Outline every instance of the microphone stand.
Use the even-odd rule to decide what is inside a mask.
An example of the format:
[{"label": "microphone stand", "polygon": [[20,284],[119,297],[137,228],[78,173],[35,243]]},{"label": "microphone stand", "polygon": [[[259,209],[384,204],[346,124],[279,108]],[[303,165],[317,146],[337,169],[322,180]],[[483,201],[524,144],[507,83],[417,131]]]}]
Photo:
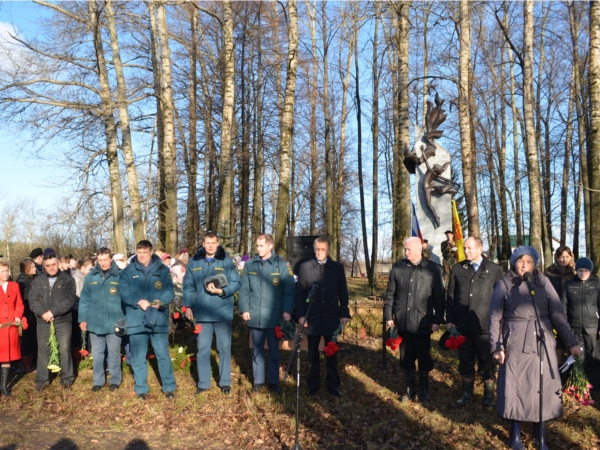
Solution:
[{"label": "microphone stand", "polygon": [[[535,302],[534,295],[535,297],[535,291],[533,287],[533,283],[531,279],[531,275],[529,273],[529,277],[525,278],[527,284],[530,292],[530,298],[532,302],[535,314],[538,331],[537,336],[537,340],[539,344],[538,348],[540,364],[540,377],[539,381],[540,385],[539,394],[539,424],[540,436],[538,445],[538,449],[541,450],[545,448],[544,424],[543,417],[543,396],[544,366],[544,354],[548,355],[548,361],[549,359],[548,351],[546,344],[545,331],[541,325],[537,308]],[[548,366],[552,380],[555,379],[555,374],[551,365],[549,362]]]},{"label": "microphone stand", "polygon": [[[296,373],[296,401],[295,424],[295,443],[292,450],[301,450],[301,447],[299,443],[299,408],[300,386],[300,372],[301,366],[300,349],[300,345],[303,338],[304,323],[301,324],[295,340],[293,350],[289,360],[284,378],[284,382],[286,381],[295,355],[297,356]],[[312,301],[318,288],[317,284],[314,283],[306,301],[308,305],[305,315],[305,323],[308,317],[313,302]]]}]

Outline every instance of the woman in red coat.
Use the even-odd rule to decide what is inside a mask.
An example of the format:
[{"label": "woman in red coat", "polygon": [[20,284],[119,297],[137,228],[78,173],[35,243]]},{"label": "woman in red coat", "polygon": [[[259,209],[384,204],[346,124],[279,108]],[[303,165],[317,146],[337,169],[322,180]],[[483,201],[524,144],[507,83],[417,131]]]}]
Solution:
[{"label": "woman in red coat", "polygon": [[10,369],[10,362],[21,359],[20,345],[17,326],[21,321],[24,311],[24,306],[21,298],[19,286],[16,282],[9,281],[9,262],[5,259],[0,259],[0,363],[1,367],[0,390],[4,396],[9,397],[11,396],[10,392],[7,387],[8,378]]}]

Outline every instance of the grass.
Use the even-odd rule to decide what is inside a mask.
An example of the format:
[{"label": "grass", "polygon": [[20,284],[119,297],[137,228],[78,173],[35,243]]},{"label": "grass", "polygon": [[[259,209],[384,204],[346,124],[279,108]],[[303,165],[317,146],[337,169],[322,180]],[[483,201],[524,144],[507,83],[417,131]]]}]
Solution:
[{"label": "grass", "polygon": [[[40,394],[35,393],[33,373],[22,377],[13,388],[13,399],[0,399],[0,448],[39,449],[58,443],[54,448],[111,449],[291,449],[294,443],[295,377],[290,377],[283,385],[283,394],[251,393],[251,380],[246,376],[248,365],[244,333],[233,336],[232,395],[224,396],[213,381],[212,388],[198,397],[194,393],[196,388],[193,371],[179,369],[179,358],[174,362],[177,388],[175,401],[168,401],[162,394],[155,370],[149,370],[150,393],[145,403],[135,399],[132,376],[126,368],[121,389],[111,393],[106,388],[97,393],[91,393],[92,370],[82,370],[70,391],[63,391],[56,381]],[[304,449],[505,449],[508,441],[507,421],[482,406],[483,385],[477,382],[473,404],[458,410],[453,404],[460,396],[460,381],[457,371],[457,352],[443,351],[434,346],[432,352],[436,364],[431,381],[431,393],[435,407],[428,408],[418,403],[400,403],[398,396],[406,388],[398,364],[398,352],[388,351],[386,368],[381,366],[381,340],[368,336],[357,341],[353,332],[340,339],[339,363],[344,397],[338,399],[328,395],[324,381],[318,396],[307,397],[302,381],[300,404],[300,441]],[[548,423],[548,446],[552,449],[580,449],[591,450],[600,448],[600,413],[597,407],[581,407],[570,398],[565,398],[565,413],[563,418]],[[525,447],[534,449],[531,425],[523,426]],[[282,352],[282,373],[290,352]],[[436,343],[440,332],[432,336]]]}]

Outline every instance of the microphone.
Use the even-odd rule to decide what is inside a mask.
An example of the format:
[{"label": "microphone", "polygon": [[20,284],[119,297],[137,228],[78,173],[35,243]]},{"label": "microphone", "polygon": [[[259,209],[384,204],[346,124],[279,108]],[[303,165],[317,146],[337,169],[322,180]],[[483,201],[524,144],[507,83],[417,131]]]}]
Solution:
[{"label": "microphone", "polygon": [[533,283],[532,274],[529,272],[525,272],[527,273],[524,273],[523,277],[527,284],[529,290],[532,297],[535,296],[535,292]]},{"label": "microphone", "polygon": [[310,291],[306,300],[306,303],[309,303],[312,299],[316,293],[317,289],[318,291],[319,285],[316,283],[315,282],[312,286]]}]

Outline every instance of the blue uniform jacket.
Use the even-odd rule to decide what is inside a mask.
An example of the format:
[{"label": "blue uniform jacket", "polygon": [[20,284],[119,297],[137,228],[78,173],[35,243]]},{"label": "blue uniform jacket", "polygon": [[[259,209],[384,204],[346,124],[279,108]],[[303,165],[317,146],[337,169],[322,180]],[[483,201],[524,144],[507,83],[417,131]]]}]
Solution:
[{"label": "blue uniform jacket", "polygon": [[279,256],[272,253],[271,257],[263,263],[261,258],[257,255],[245,263],[238,303],[239,313],[250,312],[250,319],[248,323],[250,327],[263,329],[276,327],[282,318],[282,312],[293,313],[296,291],[295,280],[289,263]]},{"label": "blue uniform jacket", "polygon": [[82,290],[80,294],[79,313],[78,318],[80,323],[87,322],[87,330],[97,335],[114,334],[114,327],[116,322],[125,315],[121,302],[120,287],[120,272],[118,267],[114,261],[109,269],[105,274],[97,264],[86,276]]},{"label": "blue uniform jacket", "polygon": [[[234,295],[240,288],[240,277],[231,258],[226,255],[223,247],[219,246],[214,257],[211,261],[206,261],[206,251],[202,248],[197,251],[187,266],[183,281],[183,304],[187,307],[191,308],[195,319],[199,322],[210,322],[227,321],[233,319]],[[219,296],[208,292],[204,286],[204,279],[218,274],[224,274],[227,279],[228,285],[223,288],[223,294]]]},{"label": "blue uniform jacket", "polygon": [[158,319],[153,330],[144,327],[143,322],[144,312],[137,304],[142,299],[149,301],[158,300],[166,306],[174,300],[174,289],[169,268],[163,264],[158,256],[153,255],[150,264],[150,269],[147,274],[142,268],[136,257],[132,260],[131,264],[122,271],[120,277],[121,299],[126,311],[127,335],[153,331],[155,333],[169,333],[168,309],[164,307],[158,308]]}]

